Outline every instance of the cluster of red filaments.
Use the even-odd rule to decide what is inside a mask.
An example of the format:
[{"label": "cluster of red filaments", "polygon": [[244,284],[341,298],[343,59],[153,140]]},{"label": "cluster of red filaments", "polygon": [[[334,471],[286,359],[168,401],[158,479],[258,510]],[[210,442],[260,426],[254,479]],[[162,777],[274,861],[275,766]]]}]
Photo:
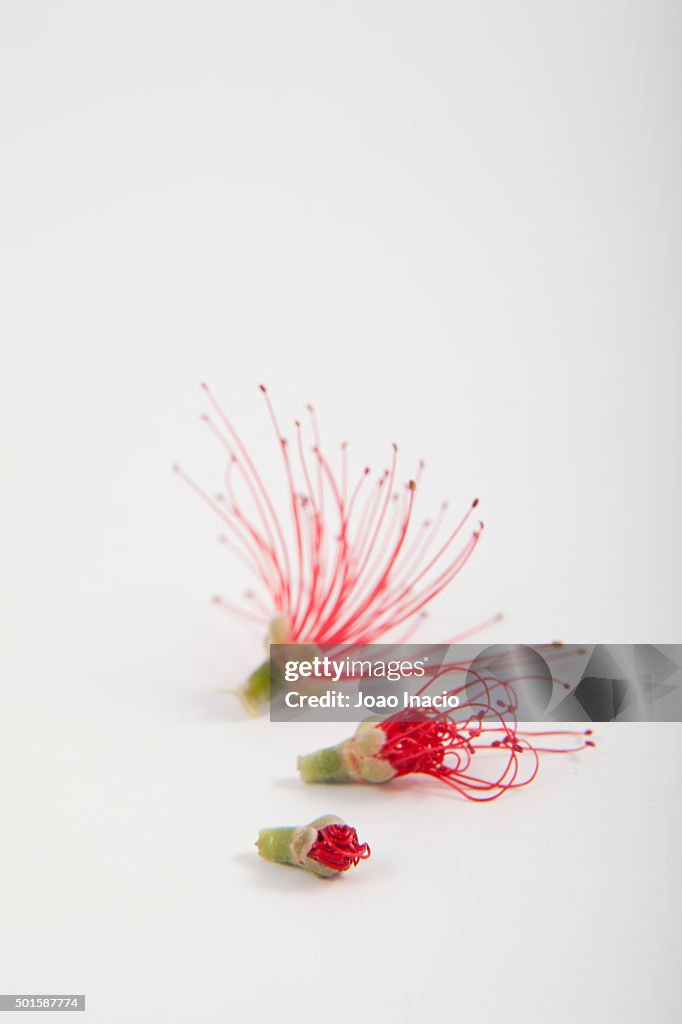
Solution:
[{"label": "cluster of red filaments", "polygon": [[361,860],[367,859],[371,852],[368,844],[359,842],[356,830],[352,827],[344,824],[331,824],[318,831],[317,838],[308,854],[308,858],[317,861],[330,868],[341,872],[346,871],[352,866],[357,866]]},{"label": "cluster of red filaments", "polygon": [[467,535],[464,531],[478,501],[474,501],[458,522],[446,528],[447,503],[436,517],[413,530],[415,497],[423,462],[414,478],[399,486],[397,472],[397,448],[394,444],[390,466],[373,479],[367,466],[354,482],[350,480],[346,444],[342,444],[336,470],[322,450],[314,408],[308,406],[312,444],[305,442],[302,424],[296,420],[293,446],[283,435],[265,387],[261,388],[280,452],[287,493],[287,515],[280,517],[272,497],[242,440],[207,385],[202,384],[213,413],[202,417],[228,456],[224,491],[212,497],[176,466],[178,472],[220,518],[226,531],[220,540],[248,567],[267,597],[248,591],[246,606],[216,598],[218,605],[264,627],[277,615],[288,624],[288,641],[322,644],[371,643],[403,623],[410,626],[398,642],[406,641],[426,605],[457,576],[475,549],[484,524],[478,523]]},{"label": "cluster of red filaments", "polygon": [[[566,753],[594,746],[589,729],[581,733],[564,730],[536,732],[520,732],[515,723],[504,722],[499,716],[495,722],[483,721],[490,709],[479,711],[463,721],[456,721],[448,716],[423,712],[418,715],[400,713],[379,724],[387,738],[377,756],[390,763],[397,777],[412,774],[426,774],[446,784],[468,799],[474,801],[489,801],[503,795],[507,790],[528,785],[537,776],[540,753]],[[476,757],[483,749],[495,753],[497,757]]]}]

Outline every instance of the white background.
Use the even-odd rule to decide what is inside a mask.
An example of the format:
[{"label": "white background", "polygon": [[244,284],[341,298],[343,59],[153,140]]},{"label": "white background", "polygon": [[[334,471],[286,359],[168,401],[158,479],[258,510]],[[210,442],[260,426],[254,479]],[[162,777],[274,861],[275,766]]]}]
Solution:
[{"label": "white background", "polygon": [[[535,786],[485,807],[470,806],[425,783],[376,789],[308,790],[295,780],[295,754],[341,738],[338,729],[250,722],[215,688],[237,684],[261,657],[262,638],[209,605],[210,594],[239,595],[244,573],[215,543],[216,523],[169,470],[176,458],[213,490],[220,484],[221,455],[199,421],[199,379],[208,379],[266,468],[275,448],[256,384],[266,382],[286,423],[314,400],[330,446],[348,438],[356,466],[381,466],[392,441],[400,442],[405,478],[421,455],[429,465],[418,502],[426,515],[445,497],[461,508],[478,494],[487,529],[474,560],[434,610],[420,637],[434,642],[501,609],[506,619],[485,636],[517,641],[679,642],[680,603],[680,8],[673,2],[291,3],[2,2],[2,368],[0,404],[3,432],[0,991],[86,992],[92,1021],[225,1021],[252,1011],[289,1020],[460,1018],[470,1022],[679,1019],[680,729],[676,726],[601,726],[597,750],[546,764]],[[260,826],[306,821],[327,810],[346,816],[374,846],[373,860],[332,884],[257,861],[252,845]]]}]

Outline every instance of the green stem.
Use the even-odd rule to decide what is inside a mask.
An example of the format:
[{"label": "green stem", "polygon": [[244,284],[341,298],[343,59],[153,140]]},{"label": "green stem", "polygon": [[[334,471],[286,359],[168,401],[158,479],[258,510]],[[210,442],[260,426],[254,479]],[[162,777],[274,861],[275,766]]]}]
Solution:
[{"label": "green stem", "polygon": [[283,684],[283,673],[275,667],[271,675],[269,657],[251,673],[240,689],[239,693],[242,698],[243,702],[252,713],[257,714],[261,705],[267,703],[270,699],[272,691],[276,692]]},{"label": "green stem", "polygon": [[313,753],[298,757],[298,767],[302,780],[307,783],[324,783],[349,782],[351,779],[344,764],[341,745],[322,749]]},{"label": "green stem", "polygon": [[291,849],[291,844],[295,827],[279,827],[277,828],[269,828],[260,830],[257,845],[259,855],[269,861],[290,864],[295,864]]}]

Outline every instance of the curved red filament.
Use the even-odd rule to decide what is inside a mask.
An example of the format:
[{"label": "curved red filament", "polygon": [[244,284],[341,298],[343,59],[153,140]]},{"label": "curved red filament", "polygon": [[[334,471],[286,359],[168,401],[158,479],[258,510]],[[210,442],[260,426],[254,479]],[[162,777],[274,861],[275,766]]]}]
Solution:
[{"label": "curved red filament", "polygon": [[[559,731],[551,733],[521,733],[514,724],[500,720],[492,724],[483,722],[480,714],[458,723],[447,715],[421,713],[418,717],[401,713],[382,722],[380,727],[387,737],[377,757],[389,762],[398,776],[413,774],[426,774],[443,782],[471,801],[491,801],[510,789],[528,785],[537,776],[540,753],[569,753],[595,744],[585,737],[591,735],[591,729],[581,733]],[[535,745],[546,736],[570,737],[572,743],[567,747]],[[490,752],[491,757],[477,758],[475,771],[473,767],[474,757],[483,750]]]},{"label": "curved red filament", "polygon": [[328,867],[341,872],[346,871],[352,866],[357,866],[361,860],[369,858],[371,852],[367,843],[360,843],[355,829],[347,825],[340,825],[332,824],[318,831],[317,839],[308,854],[309,858],[317,861]]}]

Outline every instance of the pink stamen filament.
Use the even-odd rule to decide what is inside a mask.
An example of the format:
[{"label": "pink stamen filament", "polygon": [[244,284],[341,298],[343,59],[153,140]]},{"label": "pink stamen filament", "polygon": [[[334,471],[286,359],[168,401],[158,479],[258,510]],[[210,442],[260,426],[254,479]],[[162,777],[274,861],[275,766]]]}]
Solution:
[{"label": "pink stamen filament", "polygon": [[[180,469],[181,476],[223,522],[227,535],[222,542],[239,556],[268,592],[273,617],[283,615],[289,622],[292,642],[326,644],[371,643],[391,629],[409,621],[410,629],[420,621],[422,609],[460,573],[479,541],[480,527],[447,562],[445,556],[471,515],[474,503],[439,546],[436,541],[444,522],[445,506],[430,526],[411,533],[417,482],[422,477],[423,461],[401,497],[393,495],[397,469],[397,448],[394,444],[390,467],[360,500],[368,468],[349,486],[347,446],[343,443],[338,481],[321,449],[319,429],[312,405],[308,407],[313,438],[311,470],[300,422],[296,421],[296,467],[292,460],[267,391],[260,386],[282,458],[294,551],[290,556],[284,525],[245,445],[208,387],[202,386],[221,426],[203,417],[228,456],[225,498],[213,498]],[[242,482],[248,502],[244,503],[237,494],[236,483]],[[239,612],[253,619],[253,608]],[[259,614],[266,605],[258,603]]]}]

